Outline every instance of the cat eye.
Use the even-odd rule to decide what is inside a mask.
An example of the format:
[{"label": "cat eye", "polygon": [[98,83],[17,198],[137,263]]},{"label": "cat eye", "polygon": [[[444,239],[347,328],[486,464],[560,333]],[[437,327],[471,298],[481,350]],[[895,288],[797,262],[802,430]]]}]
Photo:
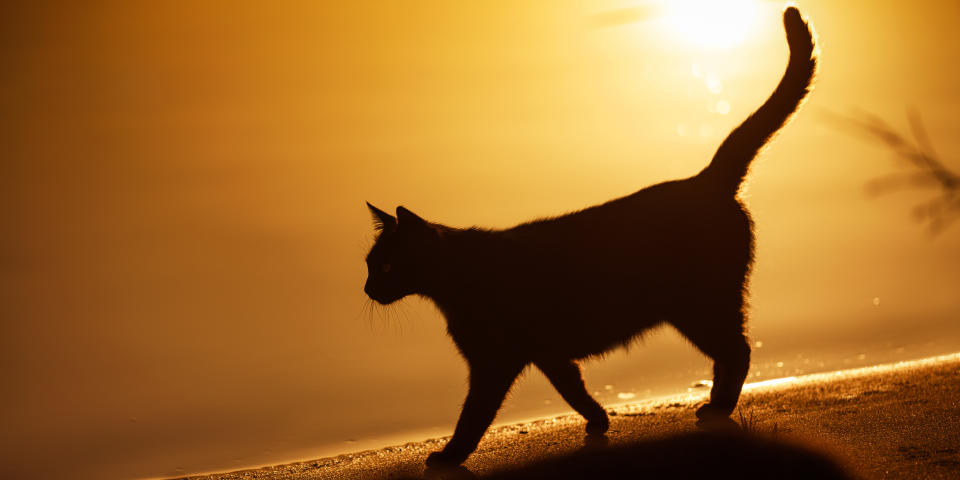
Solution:
[{"label": "cat eye", "polygon": [[387,263],[384,263],[381,268],[384,273],[386,273],[390,272],[392,268],[391,264]]}]

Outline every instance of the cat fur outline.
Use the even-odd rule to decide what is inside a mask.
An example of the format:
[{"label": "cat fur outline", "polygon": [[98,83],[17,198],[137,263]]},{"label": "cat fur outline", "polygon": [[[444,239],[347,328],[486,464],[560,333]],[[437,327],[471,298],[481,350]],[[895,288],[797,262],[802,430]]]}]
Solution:
[{"label": "cat fur outline", "polygon": [[427,466],[459,465],[475,450],[518,375],[531,363],[541,370],[566,401],[587,420],[587,435],[602,435],[610,425],[605,410],[585,389],[578,361],[626,345],[652,327],[668,322],[714,362],[714,381],[709,402],[697,409],[698,425],[732,424],[729,417],[736,405],[749,365],[750,347],[744,333],[746,282],[753,260],[753,224],[737,194],[751,162],[772,136],[786,124],[808,94],[816,68],[813,34],[795,6],[784,11],[784,23],[791,56],[785,74],[768,100],[725,139],[709,165],[694,177],[653,185],[621,198],[558,217],[532,221],[507,229],[455,228],[427,221],[400,205],[395,217],[367,203],[379,234],[366,259],[369,275],[363,291],[375,301],[386,305],[413,293],[431,299],[446,318],[447,330],[469,367],[469,390],[451,441],[427,458]]}]

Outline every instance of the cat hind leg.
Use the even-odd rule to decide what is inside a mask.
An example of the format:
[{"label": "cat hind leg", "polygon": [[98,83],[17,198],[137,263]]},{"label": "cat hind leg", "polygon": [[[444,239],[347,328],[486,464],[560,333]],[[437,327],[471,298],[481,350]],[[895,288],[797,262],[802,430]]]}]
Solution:
[{"label": "cat hind leg", "polygon": [[733,426],[737,424],[728,418],[735,409],[750,366],[751,349],[742,329],[742,314],[737,313],[738,321],[726,324],[729,328],[720,331],[716,328],[694,328],[678,326],[679,330],[699,349],[714,361],[714,378],[709,402],[703,405],[697,411],[698,425],[705,428]]},{"label": "cat hind leg", "polygon": [[735,426],[735,422],[729,418],[736,407],[746,377],[749,369],[750,355],[750,347],[742,333],[739,339],[731,341],[736,342],[724,349],[723,353],[714,358],[714,382],[711,391],[710,401],[699,408],[696,413],[698,420],[697,425],[705,428]]},{"label": "cat hind leg", "polygon": [[589,436],[602,436],[609,429],[609,421],[606,411],[589,393],[586,388],[579,365],[572,360],[535,361],[536,366],[541,370],[567,403],[587,420],[586,431]]}]

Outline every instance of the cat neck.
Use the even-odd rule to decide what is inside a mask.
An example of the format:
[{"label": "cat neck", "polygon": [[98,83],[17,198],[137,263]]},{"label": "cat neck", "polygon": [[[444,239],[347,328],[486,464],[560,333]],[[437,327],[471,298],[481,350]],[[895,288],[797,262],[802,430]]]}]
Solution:
[{"label": "cat neck", "polygon": [[441,310],[448,314],[466,308],[476,303],[476,299],[481,297],[489,287],[489,280],[505,258],[506,248],[501,232],[473,228],[467,229],[456,229],[442,226],[442,242],[431,263],[422,289],[417,293],[432,300]]}]

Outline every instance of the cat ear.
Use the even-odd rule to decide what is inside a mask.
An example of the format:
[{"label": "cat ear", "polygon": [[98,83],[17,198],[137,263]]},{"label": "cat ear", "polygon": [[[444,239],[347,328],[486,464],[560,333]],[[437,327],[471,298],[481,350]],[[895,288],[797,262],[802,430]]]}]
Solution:
[{"label": "cat ear", "polygon": [[385,212],[375,207],[368,202],[366,204],[372,215],[375,230],[382,231],[389,231],[394,229],[397,224],[397,219]]},{"label": "cat ear", "polygon": [[411,226],[416,226],[418,225],[423,226],[428,225],[426,221],[409,210],[402,206],[398,206],[396,210],[397,217],[398,221],[404,225]]}]

